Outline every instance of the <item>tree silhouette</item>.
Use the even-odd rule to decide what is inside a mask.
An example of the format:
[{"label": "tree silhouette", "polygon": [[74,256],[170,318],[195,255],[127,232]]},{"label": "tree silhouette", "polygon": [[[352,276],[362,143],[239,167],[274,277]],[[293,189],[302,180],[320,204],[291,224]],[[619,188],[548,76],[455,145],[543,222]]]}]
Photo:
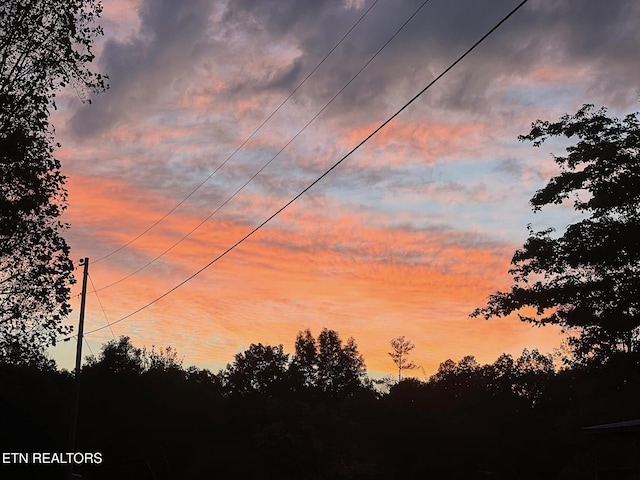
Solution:
[{"label": "tree silhouette", "polygon": [[111,340],[102,346],[102,350],[98,358],[91,356],[87,356],[87,369],[95,371],[107,372],[120,375],[140,375],[145,369],[145,364],[143,356],[143,349],[134,346],[128,336],[122,336],[117,340]]},{"label": "tree silhouette", "polygon": [[323,392],[340,393],[351,393],[363,386],[362,381],[366,373],[364,359],[360,354],[353,338],[349,338],[344,347],[337,331],[324,328],[318,336],[318,355],[317,359],[318,371],[318,385]]},{"label": "tree silhouette", "polygon": [[173,370],[182,370],[183,359],[179,357],[177,350],[171,346],[155,348],[157,347],[153,344],[150,350],[143,346],[142,353],[142,357],[143,367],[146,372],[165,372]]},{"label": "tree silhouette", "polygon": [[228,391],[239,395],[272,393],[285,381],[289,356],[283,352],[283,346],[265,346],[259,343],[250,345],[249,349],[236,355],[233,363],[229,365],[223,373],[223,377]]},{"label": "tree silhouette", "polygon": [[14,363],[21,363],[54,342],[57,335],[69,332],[61,323],[69,312],[69,285],[72,281],[73,266],[68,256],[69,249],[60,232],[65,227],[57,220],[65,206],[66,195],[61,186],[64,180],[59,171],[59,162],[52,157],[51,137],[46,133],[30,127],[28,120],[16,123],[11,131],[0,138],[0,253],[0,359]]},{"label": "tree silhouette", "polygon": [[402,378],[402,370],[410,370],[418,368],[418,366],[408,359],[408,356],[415,346],[410,340],[406,340],[404,336],[399,336],[391,340],[390,344],[391,344],[393,351],[388,353],[388,354],[398,368],[398,381],[400,382]]},{"label": "tree silhouette", "polygon": [[364,386],[363,380],[366,374],[364,359],[358,350],[354,339],[350,338],[343,344],[338,332],[324,328],[318,336],[316,341],[310,331],[299,332],[296,341],[296,349],[290,369],[293,378],[297,378],[307,388],[314,388],[325,393],[341,395],[350,395]]},{"label": "tree silhouette", "polygon": [[318,373],[318,359],[317,344],[315,339],[308,328],[303,332],[299,332],[295,341],[295,353],[292,359],[289,371],[294,385],[299,385],[306,389],[315,387],[317,385]]},{"label": "tree silhouette", "polygon": [[0,137],[11,130],[14,123],[23,119],[27,112],[36,112],[46,118],[50,107],[55,107],[54,99],[57,92],[68,85],[74,87],[83,100],[91,92],[99,92],[105,89],[105,77],[90,70],[87,66],[95,59],[92,50],[93,41],[102,34],[102,28],[95,24],[103,9],[99,0],[5,0],[0,7],[0,102],[3,108],[0,124]]},{"label": "tree silhouette", "polygon": [[550,355],[543,355],[536,348],[531,351],[525,348],[520,356],[516,361],[514,367],[515,378],[513,386],[513,392],[519,396],[524,397],[531,401],[536,401],[542,394],[550,376],[554,375],[554,369],[553,360]]},{"label": "tree silhouette", "polygon": [[457,363],[450,359],[445,361],[440,364],[437,372],[430,377],[430,383],[439,384],[443,390],[454,397],[459,397],[467,394],[471,391],[476,392],[484,387],[484,380],[485,373],[474,356],[468,355],[460,359]]},{"label": "tree silhouette", "polygon": [[92,23],[101,11],[100,3],[94,0],[44,1],[8,0],[0,3],[0,303],[0,360],[16,363],[29,363],[31,357],[41,355],[47,346],[54,344],[57,336],[70,330],[61,325],[69,310],[69,286],[73,281],[73,266],[69,258],[69,249],[61,233],[68,226],[58,220],[66,206],[65,178],[60,172],[60,164],[53,154],[56,145],[53,139],[53,129],[49,123],[49,111],[54,106],[55,93],[70,83],[79,91],[102,91],[105,86],[103,77],[90,71],[87,66],[92,59],[91,43],[102,31]]},{"label": "tree silhouette", "polygon": [[630,351],[637,347],[635,338],[640,322],[640,193],[640,124],[638,112],[621,119],[607,117],[605,108],[595,111],[591,105],[585,105],[573,116],[565,115],[558,122],[536,121],[527,135],[519,136],[520,140],[532,141],[536,148],[551,137],[577,137],[577,143],[567,148],[568,155],[553,158],[563,171],[550,180],[544,188],[536,192],[531,201],[534,212],[549,204],[560,204],[573,197],[573,209],[585,215],[584,219],[568,226],[561,236],[555,238],[553,228],[535,231],[528,225],[529,237],[521,250],[517,250],[512,258],[514,286],[507,292],[498,292],[490,296],[487,306],[474,311],[471,316],[504,316],[528,306],[533,308],[534,314],[520,314],[521,319],[538,325],[555,324],[577,333],[571,342],[579,355],[598,355],[605,358],[618,349]]}]

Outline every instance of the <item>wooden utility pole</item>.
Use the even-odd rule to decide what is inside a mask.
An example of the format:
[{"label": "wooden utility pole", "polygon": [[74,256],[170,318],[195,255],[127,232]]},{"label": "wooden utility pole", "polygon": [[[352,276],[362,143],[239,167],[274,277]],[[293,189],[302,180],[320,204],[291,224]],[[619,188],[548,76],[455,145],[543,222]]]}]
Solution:
[{"label": "wooden utility pole", "polygon": [[[84,265],[81,299],[77,339],[76,358],[74,378],[75,378],[75,391],[74,406],[72,414],[69,435],[69,452],[75,452],[75,443],[79,405],[80,395],[80,381],[81,371],[82,349],[84,322],[89,261],[89,258],[80,259],[80,265]],[[73,479],[73,464],[69,463],[67,476],[69,480]]]}]

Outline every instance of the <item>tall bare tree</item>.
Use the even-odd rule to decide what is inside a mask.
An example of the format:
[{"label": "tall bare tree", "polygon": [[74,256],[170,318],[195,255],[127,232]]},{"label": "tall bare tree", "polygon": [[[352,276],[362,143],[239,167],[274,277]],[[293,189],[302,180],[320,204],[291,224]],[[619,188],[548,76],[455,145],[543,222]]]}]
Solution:
[{"label": "tall bare tree", "polygon": [[406,340],[404,336],[399,336],[391,340],[390,344],[391,344],[393,351],[388,353],[398,368],[398,381],[401,381],[402,377],[402,371],[415,369],[420,367],[408,359],[408,356],[415,346],[410,340]]}]

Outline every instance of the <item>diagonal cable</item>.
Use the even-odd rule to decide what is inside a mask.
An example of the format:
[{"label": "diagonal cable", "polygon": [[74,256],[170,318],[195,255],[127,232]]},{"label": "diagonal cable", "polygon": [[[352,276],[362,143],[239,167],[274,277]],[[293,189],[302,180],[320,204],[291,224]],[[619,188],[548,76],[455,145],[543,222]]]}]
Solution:
[{"label": "diagonal cable", "polygon": [[97,290],[93,281],[90,274],[88,272],[88,277],[90,281],[91,285],[93,289],[93,292],[96,296],[96,298],[100,307],[102,311],[107,325],[108,325],[114,340],[118,341],[117,340],[116,337],[112,328],[105,310],[103,305],[98,294],[98,290]]},{"label": "diagonal cable", "polygon": [[[286,203],[260,224],[231,246],[197,271],[161,295],[128,314],[111,323],[111,325],[121,322],[133,316],[151,306],[172,293],[206,270],[249,238],[318,183],[369,140],[398,116],[467,56],[522,7],[529,0],[522,0],[518,5],[460,56],[448,67],[392,115],[375,129],[315,180],[294,197]],[[85,333],[93,333],[108,327],[103,326]]]},{"label": "diagonal cable", "polygon": [[[228,162],[235,156],[237,152],[245,146],[262,128],[288,101],[306,82],[341,44],[351,32],[355,29],[378,2],[380,0],[375,0],[363,14],[359,18],[355,23],[311,71],[307,75],[298,85],[260,125],[217,167],[214,171],[182,200],[141,233],[115,250],[93,262],[94,264],[110,257],[133,243],[153,229],[183,204],[203,186]],[[138,270],[131,275],[140,271]]]},{"label": "diagonal cable", "polygon": [[142,271],[172,250],[196,231],[225,206],[262,172],[266,168],[292,143],[333,103],[336,99],[367,67],[393,40],[430,0],[425,0],[413,13],[395,32],[340,90],[292,137],[280,150],[265,163],[227,199],[198,224],[173,244],[161,253],[131,273],[112,283],[102,287],[95,291],[101,291],[111,287],[124,281]]}]

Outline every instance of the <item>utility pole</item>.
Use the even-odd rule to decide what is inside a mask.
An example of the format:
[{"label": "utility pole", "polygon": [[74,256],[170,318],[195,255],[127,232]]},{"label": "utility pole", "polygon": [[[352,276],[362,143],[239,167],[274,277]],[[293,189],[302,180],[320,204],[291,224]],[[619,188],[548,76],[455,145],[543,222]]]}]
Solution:
[{"label": "utility pole", "polygon": [[[75,372],[74,376],[75,380],[75,393],[74,406],[72,414],[69,435],[69,452],[75,452],[75,443],[79,405],[80,395],[80,382],[81,368],[82,350],[83,334],[85,310],[87,285],[89,262],[89,258],[85,258],[80,260],[79,264],[84,266],[79,321],[77,340]],[[67,478],[70,480],[74,477],[73,472],[73,464],[69,463],[67,471]]]}]

